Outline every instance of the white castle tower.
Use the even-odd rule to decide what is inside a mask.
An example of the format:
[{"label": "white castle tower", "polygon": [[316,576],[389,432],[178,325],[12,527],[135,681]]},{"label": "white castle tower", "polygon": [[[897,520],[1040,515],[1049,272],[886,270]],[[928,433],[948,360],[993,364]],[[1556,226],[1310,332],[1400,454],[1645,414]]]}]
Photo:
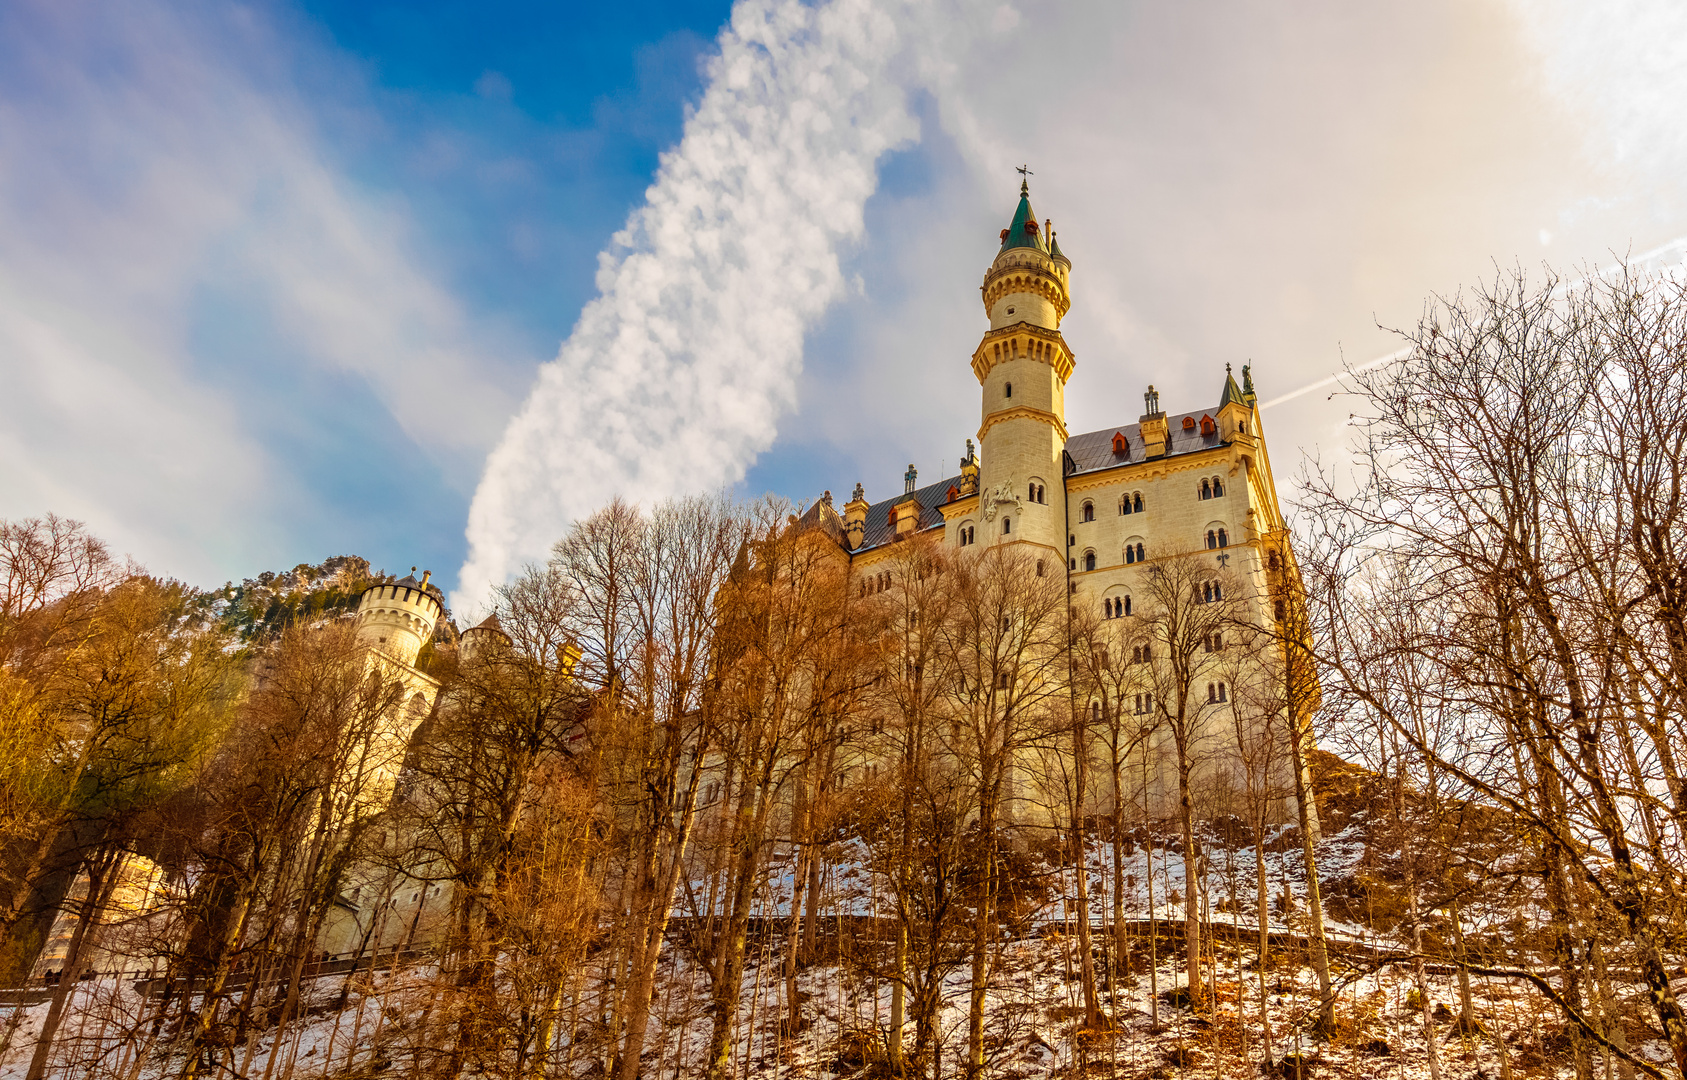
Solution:
[{"label": "white castle tower", "polygon": [[1047,548],[1057,566],[1066,563],[1063,451],[1068,437],[1064,411],[1064,389],[1076,362],[1058,328],[1070,306],[1069,283],[1070,262],[1061,252],[1047,223],[1039,224],[1029,202],[1028,185],[1022,182],[1019,205],[1009,227],[1002,231],[1000,251],[983,279],[982,300],[991,323],[971,361],[982,388],[980,503],[982,529],[992,543],[1024,542]]},{"label": "white castle tower", "polygon": [[420,582],[414,578],[414,566],[411,575],[396,582],[378,584],[370,587],[361,595],[356,620],[356,633],[362,643],[407,667],[413,667],[423,645],[431,639],[444,610],[439,591],[428,584],[432,572],[425,572]]}]

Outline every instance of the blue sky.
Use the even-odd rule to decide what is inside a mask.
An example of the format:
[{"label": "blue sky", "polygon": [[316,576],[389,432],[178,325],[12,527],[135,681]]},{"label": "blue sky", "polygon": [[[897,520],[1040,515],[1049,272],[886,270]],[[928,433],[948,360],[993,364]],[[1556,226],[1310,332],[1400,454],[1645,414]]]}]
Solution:
[{"label": "blue sky", "polygon": [[[870,496],[892,491],[910,460],[929,478],[953,467],[977,420],[977,390],[966,362],[984,324],[976,287],[1029,160],[1035,204],[1074,261],[1072,431],[1131,421],[1151,380],[1175,409],[1215,397],[1226,364],[1250,361],[1267,400],[1387,351],[1427,297],[1491,273],[1495,263],[1595,265],[1687,234],[1687,16],[1665,2],[1622,0],[1590,14],[1567,0],[1446,0],[1370,5],[1035,3],[1025,0],[742,0],[737,4],[382,3],[18,0],[0,13],[0,519],[56,512],[80,518],[153,570],[205,585],[352,551],[390,569],[431,566],[469,610],[488,585],[544,551],[571,519],[618,493],[641,500],[722,487],[805,500],[864,481]],[[1303,394],[1266,412],[1275,467],[1286,490],[1309,455],[1339,458],[1347,411],[1326,393]]]}]

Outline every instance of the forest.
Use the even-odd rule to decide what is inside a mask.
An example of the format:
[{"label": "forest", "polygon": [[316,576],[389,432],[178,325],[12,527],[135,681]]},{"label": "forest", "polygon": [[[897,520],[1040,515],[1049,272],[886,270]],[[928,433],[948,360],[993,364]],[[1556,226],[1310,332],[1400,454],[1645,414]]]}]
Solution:
[{"label": "forest", "polygon": [[[1089,610],[1025,545],[955,547],[902,540],[869,583],[784,500],[694,496],[643,508],[618,500],[573,525],[549,556],[501,588],[477,647],[446,618],[414,665],[440,689],[408,740],[397,786],[380,788],[367,749],[408,702],[405,684],[367,659],[353,623],[360,593],[389,578],[352,556],[207,591],[149,574],[64,517],[0,521],[0,1070],[21,1078],[577,1077],[581,1078],[1357,1076],[1663,1078],[1687,1073],[1687,848],[1687,284],[1621,269],[1575,281],[1517,270],[1426,305],[1396,362],[1346,375],[1352,455],[1296,476],[1291,535],[1242,538],[1268,553],[1256,578],[1170,555],[1145,566],[1129,617]],[[334,925],[355,927],[346,949],[322,947]]]}]

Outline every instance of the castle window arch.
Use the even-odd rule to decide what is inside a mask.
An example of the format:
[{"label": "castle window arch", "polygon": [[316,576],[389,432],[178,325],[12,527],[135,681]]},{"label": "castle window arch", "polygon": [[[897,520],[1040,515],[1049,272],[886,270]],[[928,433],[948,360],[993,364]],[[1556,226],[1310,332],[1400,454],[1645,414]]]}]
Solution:
[{"label": "castle window arch", "polygon": [[1214,521],[1209,523],[1205,531],[1205,543],[1208,550],[1227,548],[1229,543],[1227,527],[1223,522]]},{"label": "castle window arch", "polygon": [[1085,553],[1083,559],[1085,571],[1094,571],[1096,568],[1096,553],[1092,550]]},{"label": "castle window arch", "polygon": [[1212,488],[1213,498],[1222,497],[1225,493],[1222,477],[1212,477]]},{"label": "castle window arch", "polygon": [[1210,500],[1213,496],[1211,482],[1209,478],[1203,478],[1200,483],[1199,496],[1201,500]]},{"label": "castle window arch", "polygon": [[1011,382],[1007,382],[1005,385],[1005,398],[1011,399],[1013,395],[1013,387]]},{"label": "castle window arch", "polygon": [[1095,510],[1094,503],[1089,500],[1085,500],[1082,505],[1081,520],[1085,522],[1093,522],[1095,518]]},{"label": "castle window arch", "polygon": [[1141,538],[1133,538],[1126,541],[1124,549],[1124,560],[1127,565],[1139,564],[1146,561],[1145,544]]},{"label": "castle window arch", "polygon": [[1004,517],[1002,525],[1002,531],[1003,535],[1011,534],[1011,519]]}]

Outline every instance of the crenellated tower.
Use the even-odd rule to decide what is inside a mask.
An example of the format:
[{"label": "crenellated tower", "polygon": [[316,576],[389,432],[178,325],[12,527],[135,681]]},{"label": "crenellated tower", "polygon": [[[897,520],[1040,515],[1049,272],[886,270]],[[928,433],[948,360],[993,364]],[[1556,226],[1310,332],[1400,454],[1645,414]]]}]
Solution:
[{"label": "crenellated tower", "polygon": [[990,542],[1027,542],[1049,547],[1060,565],[1065,562],[1063,452],[1068,435],[1065,424],[1064,389],[1076,363],[1058,328],[1070,306],[1069,283],[1070,262],[1062,253],[1048,221],[1039,223],[1029,201],[1028,184],[1022,182],[1019,204],[1009,227],[1001,232],[1001,248],[983,279],[982,298],[990,325],[971,361],[982,390],[980,508]]},{"label": "crenellated tower", "polygon": [[366,590],[360,599],[356,623],[356,633],[361,642],[407,666],[413,666],[423,645],[431,639],[444,610],[439,590],[429,584],[430,571],[418,582],[412,575],[396,582],[377,584]]}]

